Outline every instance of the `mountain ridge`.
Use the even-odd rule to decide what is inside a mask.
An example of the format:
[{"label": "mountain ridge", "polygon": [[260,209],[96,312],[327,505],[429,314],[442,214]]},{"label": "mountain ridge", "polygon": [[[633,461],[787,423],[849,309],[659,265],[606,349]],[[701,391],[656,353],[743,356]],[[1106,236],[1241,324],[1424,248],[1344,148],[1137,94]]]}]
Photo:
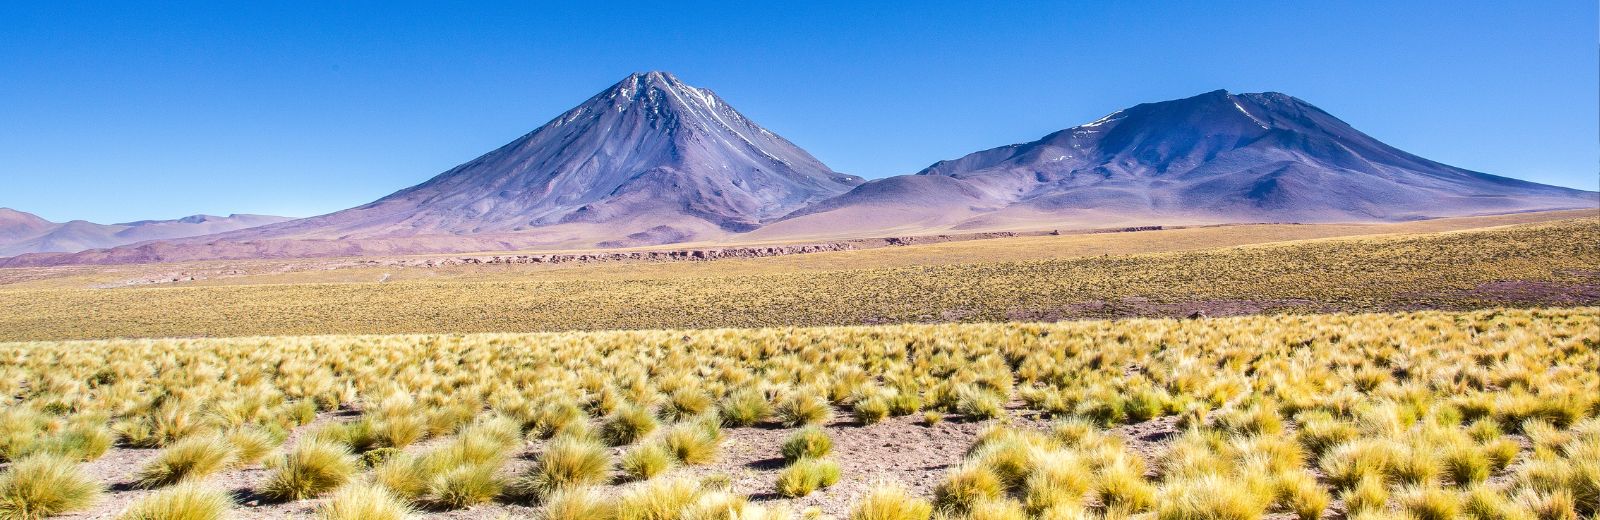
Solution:
[{"label": "mountain ridge", "polygon": [[76,253],[82,251],[114,247],[148,241],[207,235],[287,221],[292,218],[266,215],[233,214],[223,217],[202,214],[166,220],[147,220],[110,224],[101,224],[80,220],[56,223],[23,211],[0,207],[0,257],[37,253]]},{"label": "mountain ridge", "polygon": [[1368,222],[1600,207],[1600,193],[1540,184],[1447,166],[1386,145],[1306,101],[1278,92],[1234,94],[1222,89],[1180,99],[1139,104],[1028,142],[995,147],[936,162],[916,173],[867,181],[833,171],[801,148],[746,118],[710,90],[689,86],[667,72],[634,73],[516,140],[425,181],[364,205],[325,215],[216,234],[65,255],[13,259],[0,265],[169,261],[197,259],[428,253],[493,250],[616,248],[691,242],[717,243],[849,238],[953,232],[1261,222]]},{"label": "mountain ridge", "polygon": [[[904,180],[877,179],[831,200],[797,211],[785,220],[823,220],[822,213],[839,212],[857,214],[907,212],[914,219],[935,219],[954,229],[976,229],[1010,220],[1021,222],[1053,215],[1070,224],[1112,220],[1193,223],[1288,221],[1307,222],[1383,221],[1534,210],[1594,207],[1594,192],[1550,186],[1453,167],[1403,152],[1354,129],[1349,124],[1303,100],[1278,92],[1234,94],[1220,89],[1187,98],[1135,105],[1092,122],[1050,133],[1034,141],[1001,146],[934,163],[909,177],[944,177],[950,182],[917,185],[909,197],[896,191]],[[916,200],[919,207],[934,201],[959,210],[934,216],[914,211],[900,200]]]}]

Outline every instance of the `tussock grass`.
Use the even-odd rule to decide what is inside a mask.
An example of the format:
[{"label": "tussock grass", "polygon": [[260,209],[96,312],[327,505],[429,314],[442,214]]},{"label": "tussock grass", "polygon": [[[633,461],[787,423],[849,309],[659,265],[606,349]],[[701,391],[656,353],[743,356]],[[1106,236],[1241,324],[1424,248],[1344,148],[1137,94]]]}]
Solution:
[{"label": "tussock grass", "polygon": [[414,516],[411,507],[384,487],[367,483],[351,483],[334,492],[330,499],[317,508],[317,520],[403,520]]},{"label": "tussock grass", "polygon": [[951,470],[943,481],[934,490],[934,504],[941,510],[956,514],[964,514],[970,512],[974,506],[984,501],[1002,498],[1006,490],[1000,478],[992,469],[980,464],[965,464]]},{"label": "tussock grass", "polygon": [[603,446],[590,442],[568,439],[553,441],[538,457],[534,465],[513,484],[513,492],[519,496],[541,499],[558,490],[596,485],[606,482],[611,470],[611,457]]},{"label": "tussock grass", "polygon": [[832,440],[825,431],[816,427],[804,427],[791,434],[782,445],[780,451],[786,462],[793,462],[802,458],[819,458],[827,456],[832,450]]},{"label": "tussock grass", "polygon": [[88,508],[97,500],[102,490],[100,486],[81,475],[75,461],[55,455],[40,454],[26,457],[13,463],[0,474],[0,517],[24,520],[39,519]]},{"label": "tussock grass", "polygon": [[716,457],[720,439],[716,433],[707,429],[705,424],[686,423],[675,426],[666,431],[661,440],[662,445],[678,462],[688,465],[697,465],[711,463]]},{"label": "tussock grass", "polygon": [[632,405],[621,405],[603,421],[600,430],[600,437],[612,446],[619,446],[631,444],[643,438],[653,432],[658,427],[658,423],[649,411],[643,407]]},{"label": "tussock grass", "polygon": [[731,393],[721,402],[719,413],[725,425],[738,427],[750,426],[766,419],[772,413],[770,401],[759,391],[752,389],[745,389]]},{"label": "tussock grass", "polygon": [[626,480],[646,480],[654,478],[668,470],[675,461],[674,454],[660,444],[652,443],[638,446],[624,453],[619,462],[619,469]]},{"label": "tussock grass", "polygon": [[[670,464],[713,461],[726,427],[772,421],[798,428],[780,451],[796,465],[782,475],[792,493],[814,492],[824,479],[812,477],[826,452],[822,426],[836,409],[872,408],[979,418],[982,401],[1023,403],[1014,420],[991,420],[934,494],[943,515],[1011,515],[1018,507],[1028,518],[1249,517],[1259,511],[1319,519],[1339,496],[1354,515],[1450,515],[1437,496],[1453,497],[1462,516],[1594,517],[1600,452],[1600,353],[1600,311],[1581,308],[1094,322],[441,336],[135,340],[77,343],[0,344],[0,388],[13,397],[0,415],[0,452],[11,458],[52,455],[68,462],[94,456],[97,434],[134,447],[163,447],[165,460],[207,440],[227,447],[237,467],[266,456],[269,482],[257,491],[284,499],[318,496],[347,484],[362,470],[403,504],[427,510],[461,509],[501,498],[547,503],[560,491],[631,480],[609,496],[655,487]],[[706,507],[729,507],[744,515],[778,515],[730,494],[730,477],[686,468],[695,486],[674,514],[712,514]],[[497,474],[510,458],[537,444],[533,468],[588,466],[598,471],[550,471],[527,497],[516,496],[523,479]],[[268,456],[290,431],[335,408],[360,412],[296,434],[303,440],[282,456]],[[193,480],[194,464],[163,463],[150,485]],[[393,447],[436,436],[426,452]],[[1047,432],[1028,426],[1036,416],[1056,420]],[[1172,424],[1177,434],[1129,439]]]},{"label": "tussock grass", "polygon": [[898,483],[876,483],[851,511],[848,520],[927,520],[932,516],[933,506],[926,500],[912,496]]},{"label": "tussock grass", "polygon": [[316,517],[320,520],[405,520],[413,517],[413,510],[409,505],[382,486],[364,483],[353,483],[340,488],[334,492],[328,501],[317,508]]},{"label": "tussock grass", "polygon": [[615,520],[671,520],[679,518],[680,512],[686,509],[701,497],[701,490],[698,484],[691,480],[679,478],[664,478],[649,481],[638,487],[623,492],[615,501]]},{"label": "tussock grass", "polygon": [[831,421],[834,412],[830,403],[824,398],[804,392],[797,392],[780,402],[775,411],[776,418],[786,427],[796,427],[810,425],[823,425]]},{"label": "tussock grass", "polygon": [[138,500],[117,516],[117,520],[220,520],[227,517],[233,502],[230,496],[223,491],[194,482],[184,482],[161,490]]},{"label": "tussock grass", "polygon": [[540,516],[541,520],[610,520],[616,517],[614,505],[591,487],[574,487],[555,491],[546,497]]},{"label": "tussock grass", "polygon": [[852,407],[852,416],[860,423],[864,425],[875,424],[890,416],[890,404],[887,398],[880,396],[872,396],[856,402]]},{"label": "tussock grass", "polygon": [[816,458],[801,458],[793,461],[790,465],[780,472],[777,481],[776,488],[781,495],[788,497],[802,497],[810,494],[818,489],[833,486],[841,477],[839,465],[831,460]]},{"label": "tussock grass", "polygon": [[297,500],[315,497],[339,487],[351,479],[358,471],[358,461],[348,447],[337,443],[311,438],[300,442],[282,457],[272,460],[269,466],[272,472],[260,491],[266,496],[278,500]]},{"label": "tussock grass", "polygon": [[138,486],[149,489],[161,487],[188,480],[200,479],[220,471],[232,463],[233,449],[227,439],[219,436],[204,435],[189,437],[178,441],[161,450],[156,457],[139,470],[135,476],[135,482]]}]

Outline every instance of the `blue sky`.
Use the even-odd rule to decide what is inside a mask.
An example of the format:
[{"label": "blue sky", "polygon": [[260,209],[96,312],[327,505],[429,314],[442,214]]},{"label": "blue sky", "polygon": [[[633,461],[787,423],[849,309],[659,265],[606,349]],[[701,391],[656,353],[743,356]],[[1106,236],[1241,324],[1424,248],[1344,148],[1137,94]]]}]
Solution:
[{"label": "blue sky", "polygon": [[341,2],[0,3],[0,203],[58,221],[79,218],[102,222],[240,212],[309,216],[361,204],[430,177],[526,133],[633,71],[669,70],[690,84],[713,89],[750,117],[802,146],[835,169],[872,178],[913,172],[932,162],[999,145],[1030,140],[1140,102],[1179,98],[1223,87],[1235,92],[1274,90],[1302,97],[1391,145],[1459,167],[1592,190],[1600,183],[1600,51],[1594,0],[1550,0],[1538,2],[1245,2],[1013,2],[989,7],[978,2],[832,3],[607,2],[594,4]]}]

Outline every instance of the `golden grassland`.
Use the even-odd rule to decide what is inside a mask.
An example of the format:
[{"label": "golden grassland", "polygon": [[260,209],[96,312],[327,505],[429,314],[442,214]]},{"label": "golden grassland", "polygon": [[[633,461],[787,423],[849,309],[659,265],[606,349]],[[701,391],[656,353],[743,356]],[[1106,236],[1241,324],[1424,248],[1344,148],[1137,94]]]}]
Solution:
[{"label": "golden grassland", "polygon": [[[0,343],[0,458],[10,462],[0,478],[0,518],[29,518],[87,508],[106,483],[88,480],[75,467],[117,445],[161,449],[139,474],[138,486],[160,490],[132,505],[123,518],[214,517],[231,499],[205,479],[223,468],[264,464],[271,476],[253,493],[283,503],[316,498],[322,519],[401,519],[410,511],[450,511],[496,502],[531,504],[547,519],[780,519],[795,513],[736,493],[723,482],[660,475],[662,468],[713,461],[728,430],[757,424],[796,429],[783,451],[788,466],[774,484],[782,495],[802,495],[860,475],[840,474],[827,451],[827,434],[809,428],[842,409],[864,424],[913,413],[936,420],[992,422],[928,497],[883,481],[839,515],[854,519],[1258,519],[1262,518],[1577,519],[1600,512],[1600,307],[1374,314],[1274,315],[1193,320],[1145,319],[1028,324],[915,324],[884,326],[441,335],[276,337]],[[1107,428],[1126,424],[1168,426],[1172,433],[1155,450],[1143,449]],[[283,440],[322,410],[355,409],[360,415]],[[532,449],[534,464],[519,472],[504,471],[510,455]],[[1490,246],[1480,236],[1454,251]],[[426,450],[405,449],[430,438]]]},{"label": "golden grassland", "polygon": [[[689,262],[493,273],[443,279],[413,279],[379,283],[305,283],[169,287],[0,289],[0,339],[45,339],[302,334],[469,332],[849,324],[925,321],[994,321],[1179,314],[1212,306],[1257,311],[1350,311],[1419,308],[1466,308],[1593,303],[1587,292],[1552,300],[1538,291],[1594,286],[1600,258],[1600,218],[1589,217],[1473,230],[1308,240],[1186,251],[872,268],[796,268],[834,260],[806,255],[750,261]],[[1534,293],[1480,290],[1484,284],[1509,280],[1538,284]],[[863,258],[907,253],[885,250],[853,252]],[[979,250],[982,244],[943,244],[958,251]]]}]

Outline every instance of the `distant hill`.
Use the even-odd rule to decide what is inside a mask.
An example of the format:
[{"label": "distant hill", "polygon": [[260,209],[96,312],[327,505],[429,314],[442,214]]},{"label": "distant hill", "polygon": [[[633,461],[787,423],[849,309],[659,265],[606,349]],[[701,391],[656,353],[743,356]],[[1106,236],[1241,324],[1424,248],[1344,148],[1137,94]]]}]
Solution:
[{"label": "distant hill", "polygon": [[116,224],[99,224],[78,220],[62,223],[51,222],[32,214],[8,208],[0,208],[0,257],[24,254],[57,252],[70,253],[99,248],[107,248],[153,240],[171,239],[213,234],[292,220],[286,217],[240,214],[225,217],[198,215],[172,220],[148,220]]},{"label": "distant hill", "polygon": [[1539,184],[1466,170],[1434,162],[1388,146],[1307,102],[1278,92],[1233,94],[1220,90],[1180,100],[1143,104],[1111,114],[1097,121],[1050,134],[1036,141],[994,148],[935,163],[917,174],[872,181],[836,198],[803,208],[763,234],[857,225],[868,229],[912,225],[943,225],[958,229],[1031,225],[1093,226],[1145,222],[1337,222],[1394,221],[1435,217],[1597,206],[1596,193]]}]

